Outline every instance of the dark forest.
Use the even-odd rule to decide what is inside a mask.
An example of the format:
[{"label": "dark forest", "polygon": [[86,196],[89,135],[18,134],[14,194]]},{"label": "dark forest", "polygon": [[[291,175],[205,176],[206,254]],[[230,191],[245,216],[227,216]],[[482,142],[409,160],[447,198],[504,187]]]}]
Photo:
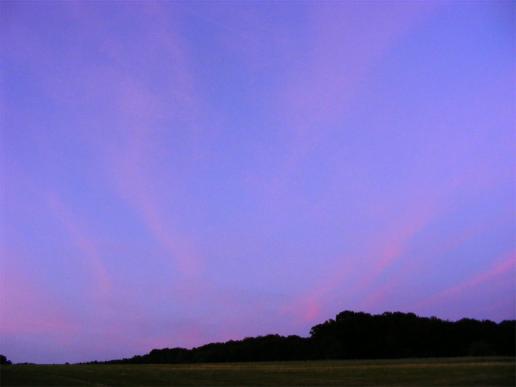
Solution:
[{"label": "dark forest", "polygon": [[498,323],[487,320],[482,321],[465,318],[454,322],[440,319],[436,317],[420,317],[412,313],[391,312],[375,315],[359,312],[345,311],[336,315],[335,319],[328,320],[311,328],[309,337],[270,335],[234,340],[222,343],[212,343],[191,349],[179,348],[154,349],[145,355],[105,362],[110,364],[117,363],[179,363],[268,361],[291,360],[356,359],[407,358],[414,357],[487,356],[514,356],[516,344],[516,320],[505,321]]}]

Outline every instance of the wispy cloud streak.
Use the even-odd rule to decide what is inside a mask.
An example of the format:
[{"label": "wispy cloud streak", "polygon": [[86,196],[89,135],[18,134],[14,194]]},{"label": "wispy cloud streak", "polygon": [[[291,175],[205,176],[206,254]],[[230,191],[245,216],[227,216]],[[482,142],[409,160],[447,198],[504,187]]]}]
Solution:
[{"label": "wispy cloud streak", "polygon": [[439,304],[453,302],[467,291],[492,282],[497,278],[510,273],[512,274],[513,280],[516,274],[516,252],[511,252],[493,265],[484,272],[481,272],[454,285],[441,291],[422,301],[416,305],[416,309],[427,308],[435,304]]}]

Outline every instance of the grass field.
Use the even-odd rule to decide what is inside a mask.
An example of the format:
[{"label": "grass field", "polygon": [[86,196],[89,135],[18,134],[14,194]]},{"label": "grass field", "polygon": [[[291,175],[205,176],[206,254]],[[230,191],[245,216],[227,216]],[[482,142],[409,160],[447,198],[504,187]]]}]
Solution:
[{"label": "grass field", "polygon": [[144,386],[159,385],[182,386],[258,386],[262,385],[283,386],[458,386],[515,386],[516,363],[514,358],[444,358],[438,359],[368,360],[287,362],[241,363],[172,365],[25,365],[3,366],[0,370],[0,386],[67,386],[84,385],[107,386]]}]

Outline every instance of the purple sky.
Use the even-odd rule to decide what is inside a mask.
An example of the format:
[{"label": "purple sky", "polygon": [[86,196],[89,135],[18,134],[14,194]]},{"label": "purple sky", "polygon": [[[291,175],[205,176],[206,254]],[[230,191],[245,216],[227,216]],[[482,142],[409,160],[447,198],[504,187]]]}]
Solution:
[{"label": "purple sky", "polygon": [[187,346],[270,333],[307,335],[310,327],[345,309],[375,313],[398,310],[453,319],[465,316],[498,321],[515,317],[516,276],[514,151],[515,3],[507,1],[403,2],[96,2],[0,2],[1,68],[1,146],[0,351],[13,361],[54,362],[112,359],[144,353],[155,347]]}]

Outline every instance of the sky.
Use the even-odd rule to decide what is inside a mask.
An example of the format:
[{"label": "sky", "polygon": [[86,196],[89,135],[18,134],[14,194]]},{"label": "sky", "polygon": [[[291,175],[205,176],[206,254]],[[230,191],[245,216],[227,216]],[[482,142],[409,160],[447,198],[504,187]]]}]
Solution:
[{"label": "sky", "polygon": [[3,0],[0,4],[1,85],[0,90],[0,352],[14,362],[73,362],[128,357],[162,347],[188,347],[270,333],[308,335],[310,328],[344,310],[369,312],[400,311],[454,320],[466,317],[499,321],[516,318],[516,195],[514,154],[515,134],[515,2],[503,1],[338,1],[67,2]]}]

